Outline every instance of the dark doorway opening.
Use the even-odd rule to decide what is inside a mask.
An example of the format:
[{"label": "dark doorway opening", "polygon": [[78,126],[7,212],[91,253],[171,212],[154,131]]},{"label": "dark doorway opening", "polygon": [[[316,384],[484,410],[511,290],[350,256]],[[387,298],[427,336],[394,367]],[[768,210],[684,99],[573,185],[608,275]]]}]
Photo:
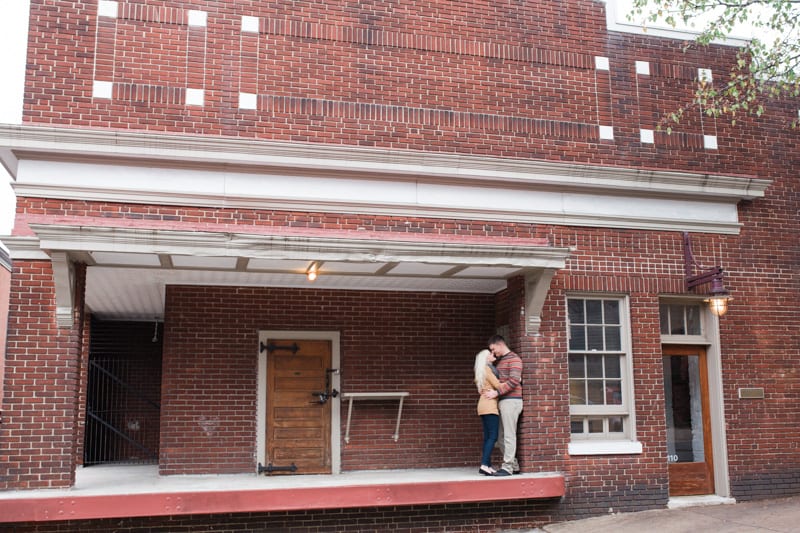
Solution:
[{"label": "dark doorway opening", "polygon": [[84,446],[84,465],[109,464],[157,464],[159,449],[162,346],[162,324],[155,322],[104,321],[93,319],[91,326],[86,403],[86,424]]}]

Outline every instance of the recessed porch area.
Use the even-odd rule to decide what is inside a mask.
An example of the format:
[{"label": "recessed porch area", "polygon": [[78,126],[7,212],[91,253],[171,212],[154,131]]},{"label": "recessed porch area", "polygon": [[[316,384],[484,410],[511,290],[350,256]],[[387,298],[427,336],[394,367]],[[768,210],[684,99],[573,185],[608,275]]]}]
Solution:
[{"label": "recessed porch area", "polygon": [[0,492],[0,514],[5,522],[60,521],[124,517],[286,511],[343,508],[400,506],[561,498],[565,491],[564,476],[558,472],[525,473],[505,478],[480,477],[474,468],[459,468],[356,471],[333,475],[260,475],[252,474],[159,476],[157,465],[140,466],[97,466],[81,468],[76,472],[76,484],[68,489],[31,490]]}]

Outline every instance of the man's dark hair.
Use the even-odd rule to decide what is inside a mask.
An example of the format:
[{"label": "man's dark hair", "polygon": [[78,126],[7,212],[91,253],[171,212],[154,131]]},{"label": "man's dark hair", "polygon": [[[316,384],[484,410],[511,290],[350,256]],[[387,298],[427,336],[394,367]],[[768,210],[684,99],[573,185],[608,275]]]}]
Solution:
[{"label": "man's dark hair", "polygon": [[506,342],[503,336],[499,335],[494,335],[489,338],[488,343],[489,346],[498,342],[502,342],[504,343]]}]

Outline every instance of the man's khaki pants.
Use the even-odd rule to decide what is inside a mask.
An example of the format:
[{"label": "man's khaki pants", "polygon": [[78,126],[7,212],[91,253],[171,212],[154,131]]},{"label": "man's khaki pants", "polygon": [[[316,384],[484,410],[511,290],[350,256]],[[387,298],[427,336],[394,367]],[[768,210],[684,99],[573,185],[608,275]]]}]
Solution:
[{"label": "man's khaki pants", "polygon": [[523,408],[523,401],[515,399],[502,400],[498,403],[501,421],[499,432],[498,445],[503,456],[503,463],[501,468],[511,473],[519,471],[519,465],[516,457],[517,437],[517,427],[519,418]]}]

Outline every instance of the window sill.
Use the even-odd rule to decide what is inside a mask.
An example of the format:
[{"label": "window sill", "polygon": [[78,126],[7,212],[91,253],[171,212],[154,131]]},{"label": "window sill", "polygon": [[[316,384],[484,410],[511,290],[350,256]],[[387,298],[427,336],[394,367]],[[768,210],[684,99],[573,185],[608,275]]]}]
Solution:
[{"label": "window sill", "polygon": [[636,441],[583,441],[579,442],[570,442],[568,448],[569,455],[599,455],[622,454],[641,454],[643,450],[641,442]]}]

